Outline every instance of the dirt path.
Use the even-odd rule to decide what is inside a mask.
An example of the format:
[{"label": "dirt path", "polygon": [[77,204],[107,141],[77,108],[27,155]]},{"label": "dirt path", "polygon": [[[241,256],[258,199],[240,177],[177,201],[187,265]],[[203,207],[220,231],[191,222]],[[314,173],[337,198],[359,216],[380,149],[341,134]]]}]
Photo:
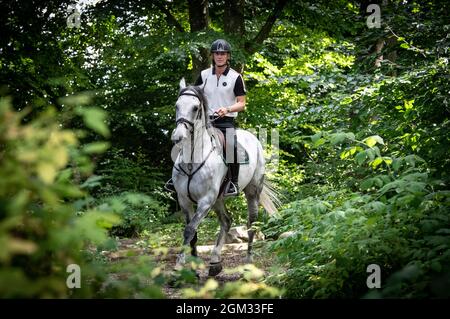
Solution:
[{"label": "dirt path", "polygon": [[[239,266],[243,264],[243,260],[246,255],[246,245],[235,245],[231,244],[225,246],[222,255],[222,264],[225,269],[231,269]],[[210,256],[210,252],[214,246],[198,246],[198,251],[199,257],[205,262],[206,268],[198,271],[199,277],[199,281],[198,286],[202,286],[209,277],[208,274],[208,267]],[[241,276],[239,273],[234,273],[230,274],[223,271],[214,278],[221,286],[227,282],[239,280]],[[173,299],[180,298],[182,297],[180,289],[169,287],[171,286],[166,285],[163,290],[167,297]],[[176,255],[173,255],[167,264],[168,268],[173,269],[176,261]]]},{"label": "dirt path", "polygon": [[[118,251],[110,252],[106,255],[112,262],[125,259],[131,256],[148,255],[154,255],[158,265],[165,272],[169,272],[173,270],[176,262],[177,253],[175,249],[171,249],[165,254],[159,255],[155,253],[158,251],[147,248],[143,248],[138,239],[120,239],[118,242]],[[246,242],[241,244],[225,244],[222,253],[222,264],[225,269],[232,269],[244,264],[243,261],[246,255],[247,246]],[[210,255],[213,245],[197,246],[199,257],[203,260],[206,267],[198,271],[199,277],[198,287],[202,286],[208,278],[208,270],[207,266],[209,263]],[[214,278],[220,285],[241,279],[240,273],[227,273],[223,271]],[[163,291],[167,298],[173,299],[182,298],[182,293],[180,288],[171,287],[168,283],[163,286]]]}]

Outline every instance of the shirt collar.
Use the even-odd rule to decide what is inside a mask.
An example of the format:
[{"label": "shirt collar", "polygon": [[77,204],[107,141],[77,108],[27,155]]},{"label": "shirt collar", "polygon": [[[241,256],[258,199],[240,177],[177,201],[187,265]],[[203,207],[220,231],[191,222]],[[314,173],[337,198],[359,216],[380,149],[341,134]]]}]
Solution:
[{"label": "shirt collar", "polygon": [[[230,69],[230,66],[226,66],[228,67],[224,70],[223,74],[225,77],[228,73]],[[212,73],[213,75],[216,74],[214,65],[212,68]]]}]

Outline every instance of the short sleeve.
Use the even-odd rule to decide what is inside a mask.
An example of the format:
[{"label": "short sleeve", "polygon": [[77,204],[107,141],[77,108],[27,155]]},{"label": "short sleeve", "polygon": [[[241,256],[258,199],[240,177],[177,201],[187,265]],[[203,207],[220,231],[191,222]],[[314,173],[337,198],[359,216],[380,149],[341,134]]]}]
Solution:
[{"label": "short sleeve", "polygon": [[203,84],[203,80],[201,74],[200,74],[196,80],[194,84],[195,86],[199,86],[199,85]]},{"label": "short sleeve", "polygon": [[244,83],[241,75],[239,75],[236,80],[235,82],[234,91],[235,96],[242,96],[246,95],[246,92]]}]

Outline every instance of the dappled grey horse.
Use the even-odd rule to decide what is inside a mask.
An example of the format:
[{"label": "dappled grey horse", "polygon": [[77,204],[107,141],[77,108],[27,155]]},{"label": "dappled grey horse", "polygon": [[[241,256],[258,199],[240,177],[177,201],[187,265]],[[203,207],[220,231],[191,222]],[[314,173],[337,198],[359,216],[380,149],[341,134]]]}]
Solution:
[{"label": "dappled grey horse", "polygon": [[[179,150],[174,152],[175,161],[172,173],[173,184],[177,192],[179,204],[186,218],[183,246],[190,245],[192,255],[197,256],[196,246],[198,226],[211,209],[216,212],[220,223],[220,231],[210,259],[209,276],[215,276],[222,270],[221,259],[221,251],[231,224],[231,219],[227,212],[221,187],[226,177],[228,168],[223,158],[220,131],[212,126],[207,113],[207,102],[200,87],[188,86],[187,88],[183,78],[180,83],[180,91],[176,105],[176,127],[172,134],[171,138]],[[236,132],[238,142],[248,153],[248,164],[242,165],[239,174],[239,188],[243,190],[248,204],[248,246],[246,262],[252,262],[252,244],[254,233],[250,225],[257,219],[259,203],[270,213],[274,213],[276,209],[274,203],[276,199],[275,194],[264,180],[265,168],[265,162],[262,145],[254,135],[247,131],[239,129]],[[177,269],[185,263],[185,254],[183,250],[177,257]]]}]

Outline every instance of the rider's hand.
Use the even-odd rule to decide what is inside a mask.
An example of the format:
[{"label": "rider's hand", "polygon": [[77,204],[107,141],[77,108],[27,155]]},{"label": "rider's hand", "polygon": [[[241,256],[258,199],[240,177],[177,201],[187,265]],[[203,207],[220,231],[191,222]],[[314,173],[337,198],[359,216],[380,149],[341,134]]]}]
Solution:
[{"label": "rider's hand", "polygon": [[220,117],[221,117],[225,116],[228,112],[227,108],[223,107],[221,107],[216,111],[219,116]]}]

